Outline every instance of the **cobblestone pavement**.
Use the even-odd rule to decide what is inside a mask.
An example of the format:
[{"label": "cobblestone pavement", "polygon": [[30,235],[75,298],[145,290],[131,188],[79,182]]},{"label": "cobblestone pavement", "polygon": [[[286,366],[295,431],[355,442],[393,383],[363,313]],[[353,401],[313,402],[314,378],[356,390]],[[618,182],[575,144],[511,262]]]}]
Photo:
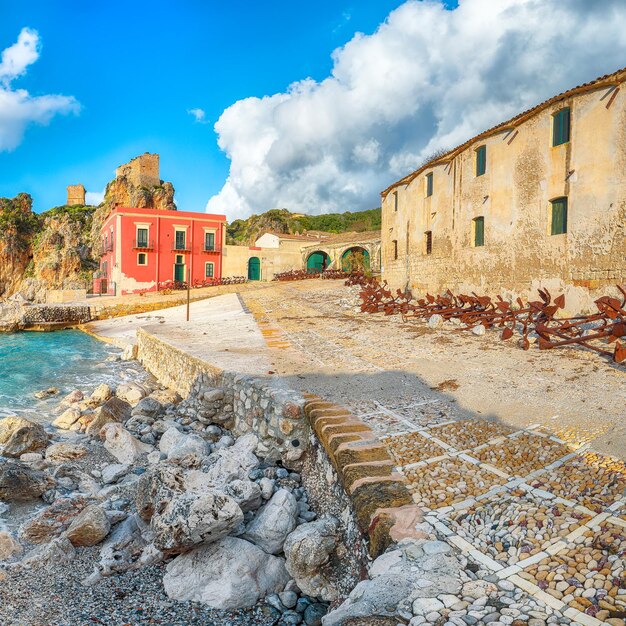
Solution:
[{"label": "cobblestone pavement", "polygon": [[[276,348],[274,364],[278,373],[288,376],[296,370],[302,386],[324,396],[324,385],[378,434],[408,482],[411,493],[439,534],[507,588],[510,584],[525,592],[562,621],[590,625],[608,623],[617,626],[626,625],[626,465],[620,458],[593,450],[590,441],[609,449],[605,433],[613,433],[624,416],[624,373],[596,359],[596,364],[584,363],[591,375],[584,390],[573,374],[590,355],[574,357],[535,352],[524,375],[536,374],[526,387],[508,395],[513,405],[527,397],[529,417],[522,419],[518,410],[508,413],[495,411],[488,386],[496,377],[488,367],[474,399],[455,392],[473,378],[449,361],[451,375],[433,364],[434,375],[429,378],[422,367],[423,385],[411,382],[407,391],[403,375],[385,376],[389,371],[416,372],[410,366],[429,357],[441,361],[443,356],[432,345],[446,345],[446,331],[429,333],[424,342],[417,342],[424,325],[415,324],[409,332],[400,321],[378,316],[361,316],[354,312],[355,299],[336,285],[306,285],[265,290],[245,299],[272,347]],[[506,359],[526,362],[530,354],[500,344],[500,391],[517,389],[511,376],[516,364],[506,365]],[[541,405],[536,390],[560,386],[559,396],[570,394],[570,404],[579,403],[581,391],[591,399],[583,413],[563,403],[558,408],[567,418],[552,419],[555,408],[547,392]],[[492,350],[496,339],[453,336],[448,340],[465,348],[464,357],[480,365],[481,350]],[[477,419],[481,396],[491,406],[490,419]],[[587,410],[597,401],[604,410],[597,416]],[[624,440],[618,437],[616,451],[625,457]],[[532,420],[538,413],[545,419]]]}]

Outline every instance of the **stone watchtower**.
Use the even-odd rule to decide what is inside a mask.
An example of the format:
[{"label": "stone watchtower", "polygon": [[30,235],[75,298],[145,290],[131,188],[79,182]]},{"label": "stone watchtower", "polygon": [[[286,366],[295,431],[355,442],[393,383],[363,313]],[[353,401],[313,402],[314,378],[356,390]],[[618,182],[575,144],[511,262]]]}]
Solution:
[{"label": "stone watchtower", "polygon": [[76,185],[69,185],[67,188],[67,206],[71,206],[78,205],[85,206],[85,195],[86,193],[85,188],[81,183]]},{"label": "stone watchtower", "polygon": [[159,169],[159,155],[146,152],[142,155],[133,158],[129,163],[119,166],[116,170],[116,178],[124,177],[132,184],[136,187],[152,188],[161,184]]}]

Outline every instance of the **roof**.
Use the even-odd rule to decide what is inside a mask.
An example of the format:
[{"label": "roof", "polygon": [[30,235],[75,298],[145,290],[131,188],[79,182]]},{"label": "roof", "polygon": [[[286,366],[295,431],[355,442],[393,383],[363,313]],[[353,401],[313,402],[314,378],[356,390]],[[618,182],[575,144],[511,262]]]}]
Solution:
[{"label": "roof", "polygon": [[434,166],[447,163],[469,147],[475,142],[509,129],[513,129],[537,114],[562,100],[584,93],[605,87],[618,85],[626,80],[626,68],[622,68],[611,74],[608,74],[559,94],[539,104],[532,108],[518,114],[512,118],[478,134],[462,144],[431,161],[425,164],[410,174],[391,185],[380,194],[383,198],[395,187],[408,184],[424,171]]}]

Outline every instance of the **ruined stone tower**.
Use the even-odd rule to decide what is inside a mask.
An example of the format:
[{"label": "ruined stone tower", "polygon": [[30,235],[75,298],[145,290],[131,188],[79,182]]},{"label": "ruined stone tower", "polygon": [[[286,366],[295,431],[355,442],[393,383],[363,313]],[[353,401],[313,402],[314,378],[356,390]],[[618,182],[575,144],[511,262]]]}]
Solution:
[{"label": "ruined stone tower", "polygon": [[80,205],[85,206],[85,195],[86,193],[85,188],[81,183],[76,185],[69,185],[67,188],[67,206]]},{"label": "ruined stone tower", "polygon": [[124,177],[132,184],[137,187],[152,188],[161,184],[159,169],[159,155],[146,152],[142,155],[133,158],[129,163],[119,166],[116,170],[116,178]]}]

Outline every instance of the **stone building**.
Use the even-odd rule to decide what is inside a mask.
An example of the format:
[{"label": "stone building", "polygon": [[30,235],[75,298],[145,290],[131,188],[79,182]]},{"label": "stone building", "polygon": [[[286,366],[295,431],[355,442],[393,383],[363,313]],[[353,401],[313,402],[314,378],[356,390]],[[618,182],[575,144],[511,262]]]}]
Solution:
[{"label": "stone building", "polygon": [[390,186],[382,194],[382,274],[392,287],[409,287],[418,292],[440,292],[450,287],[453,291],[534,295],[539,286],[557,293],[565,291],[569,310],[583,310],[590,307],[594,298],[626,280],[626,88],[626,68],[562,93],[482,133],[432,161]]},{"label": "stone building", "polygon": [[85,200],[86,192],[85,188],[81,183],[76,185],[69,185],[67,188],[67,206],[74,206],[76,205],[85,206]]},{"label": "stone building", "polygon": [[223,249],[223,276],[246,276],[251,280],[272,280],[277,273],[293,270],[309,269],[313,270],[341,268],[347,264],[350,253],[358,253],[372,271],[379,272],[381,241],[379,231],[356,233],[343,233],[337,234],[314,231],[310,231],[302,234],[284,234],[268,232],[258,237],[253,246],[226,245]]}]

